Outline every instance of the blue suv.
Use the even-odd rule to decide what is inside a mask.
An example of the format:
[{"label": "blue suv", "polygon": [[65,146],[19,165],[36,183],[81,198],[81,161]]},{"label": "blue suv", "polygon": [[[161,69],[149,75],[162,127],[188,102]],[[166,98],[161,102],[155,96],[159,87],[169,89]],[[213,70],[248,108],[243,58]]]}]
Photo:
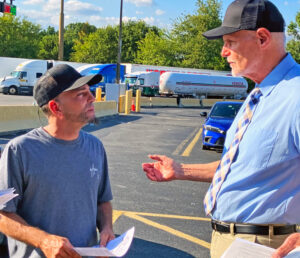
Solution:
[{"label": "blue suv", "polygon": [[202,136],[202,149],[205,150],[212,148],[219,150],[223,149],[226,133],[233,121],[240,108],[243,103],[241,102],[229,102],[223,101],[221,102],[216,102],[211,109],[207,116],[207,112],[201,112],[201,116],[207,117],[203,125]]}]

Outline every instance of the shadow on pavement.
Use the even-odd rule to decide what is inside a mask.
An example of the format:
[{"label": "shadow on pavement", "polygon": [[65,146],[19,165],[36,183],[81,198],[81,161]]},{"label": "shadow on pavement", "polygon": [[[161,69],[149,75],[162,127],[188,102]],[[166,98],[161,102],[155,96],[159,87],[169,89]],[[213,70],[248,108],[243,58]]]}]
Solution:
[{"label": "shadow on pavement", "polygon": [[144,240],[136,238],[134,238],[130,248],[128,252],[124,257],[129,258],[135,258],[139,257],[148,258],[152,258],[156,257],[163,258],[191,258],[195,257],[185,252],[172,247],[167,246],[160,244]]},{"label": "shadow on pavement", "polygon": [[[83,128],[84,131],[91,132],[104,128],[115,126],[115,125],[123,123],[127,123],[135,121],[141,118],[141,117],[137,115],[133,115],[125,116],[115,115],[117,116],[110,116],[102,118],[97,119],[98,123],[96,124],[89,124],[84,127]],[[22,130],[12,132],[2,133],[0,135],[0,145],[4,145],[6,144],[12,139],[16,137],[26,133],[33,129],[34,128],[30,129]]]},{"label": "shadow on pavement", "polygon": [[111,127],[119,124],[132,122],[142,118],[140,116],[134,115],[124,116],[126,115],[116,115],[114,116],[110,116],[102,118],[98,118],[96,123],[94,124],[89,124],[84,127],[83,128],[84,131],[88,132],[92,132],[100,129],[105,128]]}]

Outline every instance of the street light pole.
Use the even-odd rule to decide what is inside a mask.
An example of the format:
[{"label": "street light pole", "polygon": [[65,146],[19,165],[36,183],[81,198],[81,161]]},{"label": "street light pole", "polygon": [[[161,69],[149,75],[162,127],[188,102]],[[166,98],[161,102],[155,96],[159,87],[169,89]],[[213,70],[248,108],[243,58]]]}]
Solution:
[{"label": "street light pole", "polygon": [[63,60],[64,52],[64,0],[61,0],[61,8],[60,12],[59,27],[59,47],[58,60]]},{"label": "street light pole", "polygon": [[120,10],[120,14],[119,29],[119,34],[118,49],[117,64],[117,68],[116,83],[120,84],[120,70],[121,56],[122,40],[122,16],[123,4],[123,0],[121,0]]}]

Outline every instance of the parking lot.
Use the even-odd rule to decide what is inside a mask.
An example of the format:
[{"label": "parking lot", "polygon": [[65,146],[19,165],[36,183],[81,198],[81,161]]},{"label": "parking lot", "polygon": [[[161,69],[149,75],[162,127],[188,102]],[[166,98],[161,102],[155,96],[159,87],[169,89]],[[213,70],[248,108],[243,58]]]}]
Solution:
[{"label": "parking lot", "polygon": [[[182,163],[206,163],[219,159],[221,154],[214,151],[202,151],[199,137],[201,128],[204,118],[200,118],[200,113],[208,108],[173,108],[149,107],[142,109],[142,113],[132,113],[128,116],[118,115],[100,120],[99,125],[89,125],[85,129],[97,137],[104,143],[108,157],[110,176],[114,197],[113,203],[114,213],[114,230],[117,235],[122,233],[134,225],[136,229],[135,237],[131,248],[126,257],[209,257],[210,235],[210,223],[203,210],[202,200],[208,187],[206,183],[179,181],[159,183],[149,181],[142,170],[141,163],[149,161],[147,154],[163,154],[171,157]],[[14,135],[2,135],[0,139],[0,145],[4,146]]]}]

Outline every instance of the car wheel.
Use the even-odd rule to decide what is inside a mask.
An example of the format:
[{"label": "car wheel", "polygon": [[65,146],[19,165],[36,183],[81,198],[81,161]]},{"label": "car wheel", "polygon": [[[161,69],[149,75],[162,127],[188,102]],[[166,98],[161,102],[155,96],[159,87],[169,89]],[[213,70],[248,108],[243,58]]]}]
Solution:
[{"label": "car wheel", "polygon": [[10,87],[9,87],[8,91],[9,95],[16,95],[18,91],[17,92],[17,87],[16,86],[12,86]]}]

